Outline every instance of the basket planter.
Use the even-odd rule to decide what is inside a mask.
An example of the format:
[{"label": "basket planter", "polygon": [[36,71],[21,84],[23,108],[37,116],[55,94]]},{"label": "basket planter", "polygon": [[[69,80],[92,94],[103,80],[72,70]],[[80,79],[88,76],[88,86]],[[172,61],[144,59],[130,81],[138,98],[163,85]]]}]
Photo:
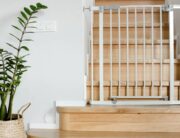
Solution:
[{"label": "basket planter", "polygon": [[26,134],[24,128],[23,118],[20,114],[19,119],[17,116],[19,115],[17,114],[12,115],[17,118],[14,120],[4,121],[0,121],[0,138],[26,138]]},{"label": "basket planter", "polygon": [[12,119],[10,120],[4,121],[0,121],[0,138],[25,138],[27,137],[26,134],[24,127],[23,114],[26,109],[30,106],[30,103],[29,103],[25,105],[24,105],[19,109],[18,114],[14,114],[12,115]]}]

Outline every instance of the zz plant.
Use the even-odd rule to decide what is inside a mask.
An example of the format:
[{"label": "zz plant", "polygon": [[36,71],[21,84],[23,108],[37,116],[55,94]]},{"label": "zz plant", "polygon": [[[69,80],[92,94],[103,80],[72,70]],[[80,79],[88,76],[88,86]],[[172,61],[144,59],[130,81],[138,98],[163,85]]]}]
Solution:
[{"label": "zz plant", "polygon": [[12,116],[13,100],[17,90],[17,87],[20,85],[22,76],[24,72],[26,72],[29,67],[29,66],[26,65],[26,56],[28,56],[29,47],[26,45],[28,41],[32,41],[31,39],[27,38],[29,36],[26,34],[32,34],[35,27],[36,20],[37,18],[37,14],[40,10],[45,9],[48,7],[40,3],[36,3],[38,4],[31,5],[28,7],[24,7],[24,9],[20,12],[20,16],[18,17],[17,18],[18,24],[17,26],[13,25],[12,26],[16,31],[18,35],[11,33],[10,32],[10,36],[14,38],[15,41],[12,41],[15,43],[6,43],[8,48],[7,47],[8,51],[2,48],[0,48],[0,101],[1,99],[0,106],[0,120],[13,120]]}]

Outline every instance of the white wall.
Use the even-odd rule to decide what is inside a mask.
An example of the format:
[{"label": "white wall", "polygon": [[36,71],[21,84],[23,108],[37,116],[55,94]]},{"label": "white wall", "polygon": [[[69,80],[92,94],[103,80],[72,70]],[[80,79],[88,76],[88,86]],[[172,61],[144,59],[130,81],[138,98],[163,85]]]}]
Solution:
[{"label": "white wall", "polygon": [[[22,105],[30,101],[32,105],[29,110],[25,114],[25,119],[26,125],[28,122],[33,123],[55,123],[55,100],[66,100],[79,101],[83,100],[83,91],[84,55],[84,44],[83,37],[84,33],[83,28],[82,3],[83,0],[38,0],[49,6],[49,8],[40,14],[39,21],[57,21],[57,32],[44,32],[35,34],[32,38],[35,40],[30,46],[31,50],[28,63],[32,66],[29,70],[24,76],[23,81],[17,92],[15,99],[15,104],[14,113]],[[16,23],[16,18],[19,13],[19,10],[28,5],[37,1],[35,0],[28,1],[16,0],[0,0],[0,46],[4,45],[4,43],[10,40],[8,34],[11,30],[10,26],[12,23]],[[173,3],[180,3],[179,0],[172,0]],[[178,22],[180,19],[179,14],[176,14],[177,20]],[[177,25],[176,30],[180,31],[179,27]]]},{"label": "white wall", "polygon": [[[50,7],[39,15],[39,20],[46,21],[57,21],[57,32],[44,32],[35,34],[32,38],[36,41],[30,44],[31,54],[28,59],[29,60],[28,64],[32,66],[29,70],[24,76],[23,81],[17,92],[15,99],[15,104],[14,113],[22,105],[30,101],[32,105],[29,110],[25,114],[25,122],[38,123],[55,123],[55,100],[83,100],[83,78],[84,54],[83,39],[82,4],[82,0],[38,0]],[[32,3],[36,3],[36,0],[27,1],[17,0],[0,0],[0,46],[4,45],[4,43],[10,40],[8,34],[11,30],[10,25],[15,22],[20,10],[24,7]]]}]

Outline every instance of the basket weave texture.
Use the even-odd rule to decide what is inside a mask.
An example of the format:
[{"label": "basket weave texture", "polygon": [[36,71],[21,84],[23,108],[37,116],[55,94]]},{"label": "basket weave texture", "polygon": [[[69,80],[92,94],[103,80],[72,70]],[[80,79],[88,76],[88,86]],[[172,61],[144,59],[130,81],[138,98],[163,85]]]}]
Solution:
[{"label": "basket weave texture", "polygon": [[15,120],[4,121],[0,121],[0,138],[26,138],[26,135],[24,127],[23,118],[24,117],[20,116],[21,117]]}]

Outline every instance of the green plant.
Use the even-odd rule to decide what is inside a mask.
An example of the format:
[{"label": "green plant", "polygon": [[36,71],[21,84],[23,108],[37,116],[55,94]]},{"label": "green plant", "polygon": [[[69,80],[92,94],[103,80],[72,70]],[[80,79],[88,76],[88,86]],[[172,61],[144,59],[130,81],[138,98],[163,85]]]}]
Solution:
[{"label": "green plant", "polygon": [[32,34],[34,29],[32,28],[36,28],[34,24],[36,23],[37,14],[40,10],[45,9],[48,7],[40,3],[38,3],[34,5],[30,5],[28,8],[26,7],[20,12],[20,16],[18,18],[17,16],[19,26],[12,25],[13,28],[20,33],[20,35],[16,35],[11,33],[10,34],[15,40],[15,44],[11,43],[6,43],[9,48],[9,51],[2,48],[0,48],[0,97],[1,101],[0,110],[0,120],[11,120],[12,118],[12,112],[14,95],[15,95],[17,88],[21,82],[21,79],[24,72],[26,72],[29,67],[25,65],[27,61],[26,60],[26,56],[28,56],[29,47],[25,44],[29,41],[33,41],[32,40],[27,38],[27,34]]}]

